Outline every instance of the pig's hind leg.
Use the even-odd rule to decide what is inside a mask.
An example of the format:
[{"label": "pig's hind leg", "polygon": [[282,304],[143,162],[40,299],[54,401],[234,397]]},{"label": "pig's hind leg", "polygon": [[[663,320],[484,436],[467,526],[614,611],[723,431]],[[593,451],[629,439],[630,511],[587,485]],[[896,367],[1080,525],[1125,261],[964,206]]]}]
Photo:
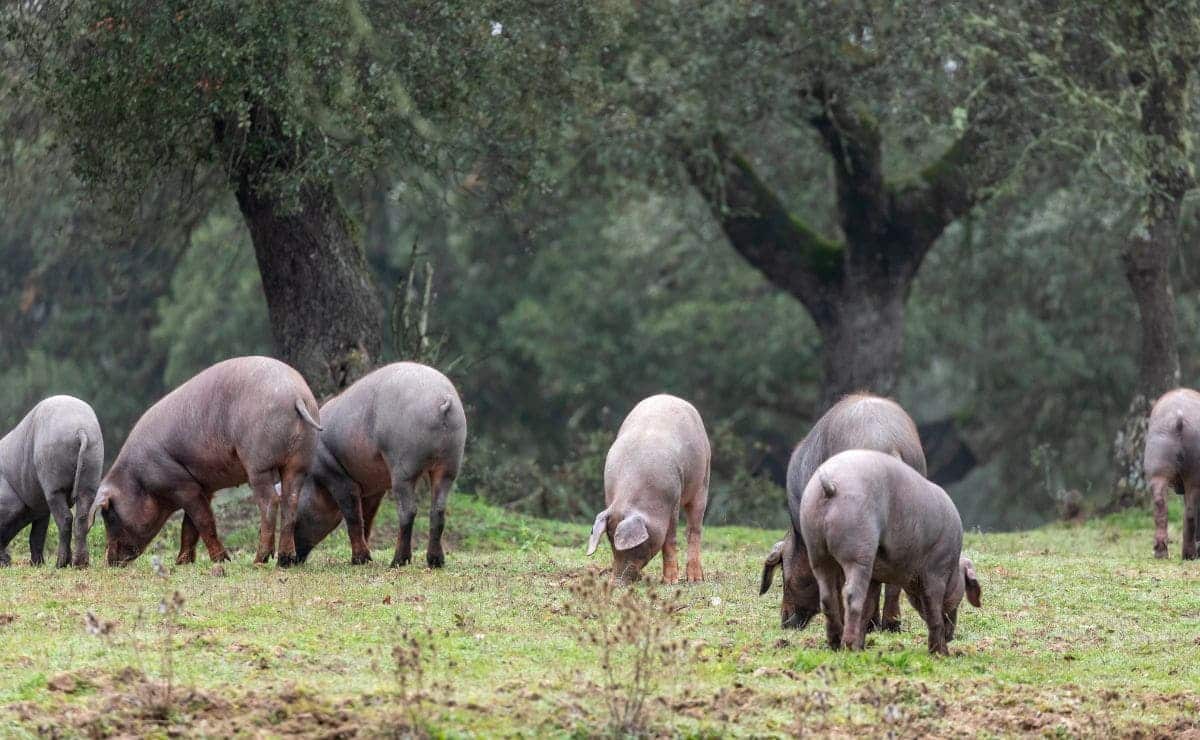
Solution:
[{"label": "pig's hind leg", "polygon": [[686,515],[687,561],[686,570],[688,582],[701,582],[705,579],[701,561],[701,545],[702,527],[706,506],[708,493],[707,480],[695,497],[683,505]]},{"label": "pig's hind leg", "polygon": [[[289,467],[280,470],[280,494],[278,504],[280,515],[280,528],[277,555],[277,565],[283,569],[299,563],[295,537],[300,491],[306,477],[304,468]],[[269,492],[275,491],[273,479],[266,487]]]},{"label": "pig's hind leg", "polygon": [[1195,483],[1189,482],[1186,487],[1184,495],[1184,502],[1185,508],[1182,537],[1182,559],[1188,560],[1196,559],[1197,555],[1196,539],[1197,535],[1197,516],[1200,512],[1200,486]]},{"label": "pig's hind leg", "polygon": [[58,543],[56,563],[57,568],[66,568],[70,563],[72,531],[73,524],[71,512],[67,500],[69,494],[65,491],[55,491],[47,498],[51,513],[54,518],[58,531]]},{"label": "pig's hind leg", "polygon": [[839,567],[834,563],[827,563],[819,565],[814,561],[813,566],[813,573],[818,585],[821,610],[825,618],[827,643],[831,649],[837,650],[841,647],[843,630],[841,607],[841,600],[838,575],[835,571]]},{"label": "pig's hind leg", "polygon": [[1154,476],[1150,481],[1154,515],[1155,532],[1153,552],[1156,559],[1162,559],[1168,557],[1168,518],[1166,492],[1169,482],[1165,476]]},{"label": "pig's hind leg", "polygon": [[841,564],[845,577],[845,583],[842,590],[842,614],[844,622],[841,640],[842,647],[852,650],[863,650],[865,643],[865,628],[868,615],[866,608],[869,594],[873,589],[877,599],[879,589],[877,583],[872,590],[871,574],[874,564],[857,562],[846,562]]},{"label": "pig's hind leg", "polygon": [[393,467],[392,480],[392,492],[396,499],[399,525],[396,547],[391,566],[397,567],[411,563],[413,524],[415,519],[416,507],[414,490],[415,480],[404,477],[405,473],[398,473],[399,468]]},{"label": "pig's hind leg", "polygon": [[948,655],[944,609],[945,585],[945,578],[928,572],[922,577],[913,599],[921,606],[919,610],[928,627],[928,646],[931,654]]},{"label": "pig's hind leg", "polygon": [[439,568],[444,566],[445,556],[442,544],[442,538],[445,522],[445,515],[448,498],[454,483],[455,475],[440,467],[434,469],[430,475],[431,493],[430,524],[429,539],[427,553],[427,563],[430,568]]}]

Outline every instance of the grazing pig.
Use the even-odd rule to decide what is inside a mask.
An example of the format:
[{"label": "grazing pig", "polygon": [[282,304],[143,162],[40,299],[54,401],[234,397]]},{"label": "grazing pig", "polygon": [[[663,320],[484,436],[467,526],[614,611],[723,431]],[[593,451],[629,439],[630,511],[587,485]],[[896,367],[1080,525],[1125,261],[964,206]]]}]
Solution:
[{"label": "grazing pig", "polygon": [[[782,566],[784,579],[781,609],[781,624],[783,628],[803,629],[820,608],[817,585],[812,575],[799,526],[800,503],[806,486],[819,466],[835,454],[849,449],[870,449],[895,454],[922,475],[926,474],[926,462],[915,423],[899,405],[888,399],[864,393],[845,396],[824,414],[796,448],[790,458],[787,475],[788,506],[792,528],[784,540],[776,544],[764,563],[759,594],[765,594],[771,585],[776,567]],[[899,606],[899,588],[890,586],[885,589],[886,596],[881,620],[877,596],[868,607],[868,629],[879,627],[893,632],[900,629]]]},{"label": "grazing pig", "polygon": [[[71,564],[81,568],[88,565],[86,517],[98,488],[104,457],[103,441],[98,421],[92,408],[81,399],[59,395],[39,401],[14,429],[0,440],[0,565],[8,566],[11,560],[6,547],[26,525],[31,525],[29,540],[32,565],[40,565],[44,558],[44,546],[50,516],[54,517],[59,537],[56,566],[61,568]],[[73,505],[75,509],[74,522],[70,509]]]},{"label": "grazing pig", "polygon": [[1184,495],[1185,509],[1182,542],[1182,557],[1186,560],[1195,559],[1197,555],[1196,539],[1199,534],[1197,518],[1200,514],[1200,393],[1189,389],[1177,389],[1168,392],[1158,399],[1152,408],[1148,425],[1144,455],[1144,472],[1150,485],[1154,507],[1155,532],[1154,553],[1156,558],[1165,558],[1167,554],[1167,508],[1165,492],[1168,485],[1173,487],[1176,493]]},{"label": "grazing pig", "polygon": [[302,490],[296,528],[297,555],[302,563],[313,548],[345,519],[352,550],[352,565],[371,561],[368,545],[375,513],[389,488],[396,496],[400,527],[392,567],[411,562],[412,530],[416,511],[414,489],[419,480],[429,478],[431,487],[430,536],[426,559],[429,567],[442,567],[445,558],[441,543],[447,499],[462,463],[466,436],[466,418],[459,395],[450,380],[436,369],[408,361],[382,367],[364,377],[320,408],[324,429],[320,434],[315,460]]},{"label": "grazing pig", "polygon": [[273,484],[282,481],[282,519],[277,562],[283,568],[296,562],[293,533],[300,487],[312,461],[320,428],[317,405],[303,377],[288,365],[267,357],[241,357],[220,362],[195,375],[149,408],[135,425],[99,489],[89,519],[89,527],[99,511],[106,523],[108,564],[122,565],[138,557],[174,511],[184,510],[178,564],[194,562],[197,538],[202,538],[213,562],[230,559],[218,536],[210,500],[216,491],[249,482],[260,510],[260,536],[255,562],[264,563],[274,554],[276,517],[281,507]]},{"label": "grazing pig", "polygon": [[656,395],[641,401],[624,420],[606,458],[604,479],[607,508],[596,516],[588,546],[588,556],[594,553],[603,534],[607,533],[613,552],[613,581],[622,585],[637,580],[643,567],[661,550],[663,557],[663,582],[676,583],[679,576],[676,552],[676,529],[681,505],[687,517],[687,581],[703,581],[700,553],[702,523],[707,501],[711,457],[709,441],[700,415],[690,403],[671,395]]},{"label": "grazing pig", "polygon": [[962,523],[956,507],[945,491],[894,456],[872,450],[853,450],[839,453],[820,466],[804,490],[800,508],[801,530],[818,586],[821,609],[826,618],[827,639],[831,648],[863,649],[865,634],[865,615],[872,598],[877,598],[880,582],[902,587],[928,626],[930,653],[947,654],[947,642],[953,635],[958,606],[964,594],[978,607],[980,600],[980,588],[970,561],[962,559]]}]

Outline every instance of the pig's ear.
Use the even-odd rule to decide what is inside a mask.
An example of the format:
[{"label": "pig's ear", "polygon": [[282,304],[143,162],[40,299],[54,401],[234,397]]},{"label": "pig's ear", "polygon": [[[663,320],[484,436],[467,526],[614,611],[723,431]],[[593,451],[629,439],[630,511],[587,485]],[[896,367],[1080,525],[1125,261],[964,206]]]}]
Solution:
[{"label": "pig's ear", "polygon": [[960,560],[960,566],[963,572],[966,596],[969,602],[977,608],[981,607],[981,587],[975,572],[972,560],[963,556]]},{"label": "pig's ear", "polygon": [[613,543],[614,549],[621,551],[632,549],[648,540],[649,536],[645,521],[641,514],[634,513],[622,520],[614,532]]},{"label": "pig's ear", "polygon": [[87,526],[89,531],[93,527],[95,518],[97,514],[100,510],[109,508],[111,503],[109,497],[107,488],[98,492],[88,513]]},{"label": "pig's ear", "polygon": [[588,543],[587,555],[590,556],[596,551],[601,537],[606,530],[609,513],[608,509],[605,509],[596,516]]},{"label": "pig's ear", "polygon": [[760,587],[760,595],[766,594],[772,585],[775,569],[782,564],[782,555],[784,544],[782,540],[775,544],[764,562]]}]

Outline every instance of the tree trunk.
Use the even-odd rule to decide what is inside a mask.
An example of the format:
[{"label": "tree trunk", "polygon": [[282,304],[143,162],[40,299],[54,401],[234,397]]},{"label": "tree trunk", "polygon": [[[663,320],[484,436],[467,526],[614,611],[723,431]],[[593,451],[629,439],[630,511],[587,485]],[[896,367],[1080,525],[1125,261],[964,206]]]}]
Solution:
[{"label": "tree trunk", "polygon": [[1141,332],[1138,384],[1128,411],[1115,440],[1117,475],[1115,495],[1110,509],[1119,510],[1147,500],[1149,489],[1144,476],[1142,458],[1149,412],[1155,400],[1166,391],[1179,386],[1180,368],[1175,316],[1175,301],[1170,281],[1169,262],[1174,247],[1182,196],[1152,198],[1145,230],[1132,235],[1122,256],[1125,274],[1137,303]]},{"label": "tree trunk", "polygon": [[844,395],[858,391],[868,391],[882,396],[894,393],[903,346],[904,314],[904,290],[899,285],[864,283],[848,280],[845,286],[827,299],[829,310],[814,314],[822,339],[822,359],[823,369],[822,400],[823,408],[828,408]]},{"label": "tree trunk", "polygon": [[334,394],[371,370],[380,358],[382,307],[373,286],[360,245],[356,241],[346,215],[331,188],[310,186],[301,189],[296,208],[289,208],[272,195],[258,192],[244,176],[237,184],[236,193],[239,206],[249,228],[263,285],[277,353],[305,377],[318,400]]}]

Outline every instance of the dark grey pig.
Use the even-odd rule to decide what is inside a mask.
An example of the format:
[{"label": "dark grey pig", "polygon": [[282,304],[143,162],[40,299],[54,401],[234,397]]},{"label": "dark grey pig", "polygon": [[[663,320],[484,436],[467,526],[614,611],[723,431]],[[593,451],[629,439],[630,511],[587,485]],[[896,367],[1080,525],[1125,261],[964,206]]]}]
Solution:
[{"label": "dark grey pig", "polygon": [[[899,405],[888,399],[864,393],[845,396],[822,416],[796,448],[790,458],[787,475],[788,507],[793,529],[773,549],[765,561],[759,592],[765,595],[772,582],[775,568],[782,565],[784,578],[781,618],[782,627],[803,629],[820,608],[817,585],[812,575],[799,527],[800,503],[806,486],[819,466],[835,454],[850,449],[868,449],[895,454],[922,475],[926,475],[926,462],[915,423]],[[886,596],[881,619],[877,596],[869,606],[868,629],[879,627],[892,631],[900,630],[899,588],[889,586],[885,591]]]},{"label": "dark grey pig", "polygon": [[[80,567],[88,566],[87,533],[87,515],[97,491],[103,466],[104,450],[100,426],[93,410],[86,402],[70,396],[60,395],[40,401],[0,442],[0,565],[9,565],[11,560],[6,547],[26,525],[31,525],[29,540],[32,565],[43,563],[45,541],[50,516],[54,517],[59,536],[56,565],[61,568],[71,564]],[[71,511],[72,505],[75,509],[74,522]]]},{"label": "dark grey pig", "polygon": [[709,441],[700,415],[690,403],[671,395],[656,395],[641,401],[626,417],[607,455],[605,469],[605,495],[607,508],[596,516],[588,546],[588,556],[594,553],[602,536],[607,533],[614,554],[613,581],[622,584],[637,580],[643,567],[661,550],[663,557],[663,582],[674,583],[678,580],[676,529],[681,506],[687,516],[687,581],[700,582],[704,578],[700,557],[702,521],[707,503],[711,455]]},{"label": "dark grey pig", "polygon": [[[178,564],[194,562],[197,539],[202,538],[213,562],[230,559],[218,536],[210,500],[216,491],[249,482],[260,510],[260,536],[255,562],[266,562],[274,553],[276,516],[282,508],[277,564],[284,567],[295,563],[294,525],[300,489],[312,461],[320,428],[317,404],[304,379],[290,366],[268,357],[240,357],[217,363],[194,376],[153,405],[139,418],[100,487],[88,523],[101,511],[106,524],[108,564],[121,565],[139,556],[174,511],[184,510]],[[273,484],[281,480],[282,496],[278,498]]]},{"label": "dark grey pig", "polygon": [[431,568],[445,564],[441,538],[444,527],[446,502],[462,464],[466,435],[466,418],[459,395],[450,380],[436,369],[405,361],[382,367],[364,377],[320,408],[324,425],[311,473],[302,490],[296,529],[297,555],[303,563],[312,549],[344,519],[351,544],[353,565],[370,561],[369,541],[374,518],[385,493],[390,489],[396,496],[400,527],[392,566],[411,562],[412,531],[416,510],[414,488],[421,479],[428,478],[431,484],[430,537],[426,561]]},{"label": "dark grey pig", "polygon": [[826,618],[827,641],[832,648],[863,649],[865,634],[865,616],[872,598],[877,598],[880,582],[902,587],[928,626],[930,653],[947,654],[947,642],[953,635],[958,606],[965,594],[974,605],[980,604],[980,588],[969,560],[962,560],[962,523],[957,509],[947,493],[894,456],[871,450],[853,450],[839,453],[820,466],[804,490],[800,510],[801,530],[818,586],[821,608]]},{"label": "dark grey pig", "polygon": [[1144,454],[1144,470],[1151,489],[1154,508],[1155,531],[1154,552],[1156,558],[1165,558],[1167,554],[1167,536],[1168,532],[1166,490],[1169,486],[1184,497],[1185,508],[1182,539],[1182,557],[1186,560],[1195,559],[1197,555],[1196,539],[1199,534],[1197,519],[1200,514],[1200,393],[1189,389],[1177,389],[1168,392],[1158,399],[1151,411]]}]

